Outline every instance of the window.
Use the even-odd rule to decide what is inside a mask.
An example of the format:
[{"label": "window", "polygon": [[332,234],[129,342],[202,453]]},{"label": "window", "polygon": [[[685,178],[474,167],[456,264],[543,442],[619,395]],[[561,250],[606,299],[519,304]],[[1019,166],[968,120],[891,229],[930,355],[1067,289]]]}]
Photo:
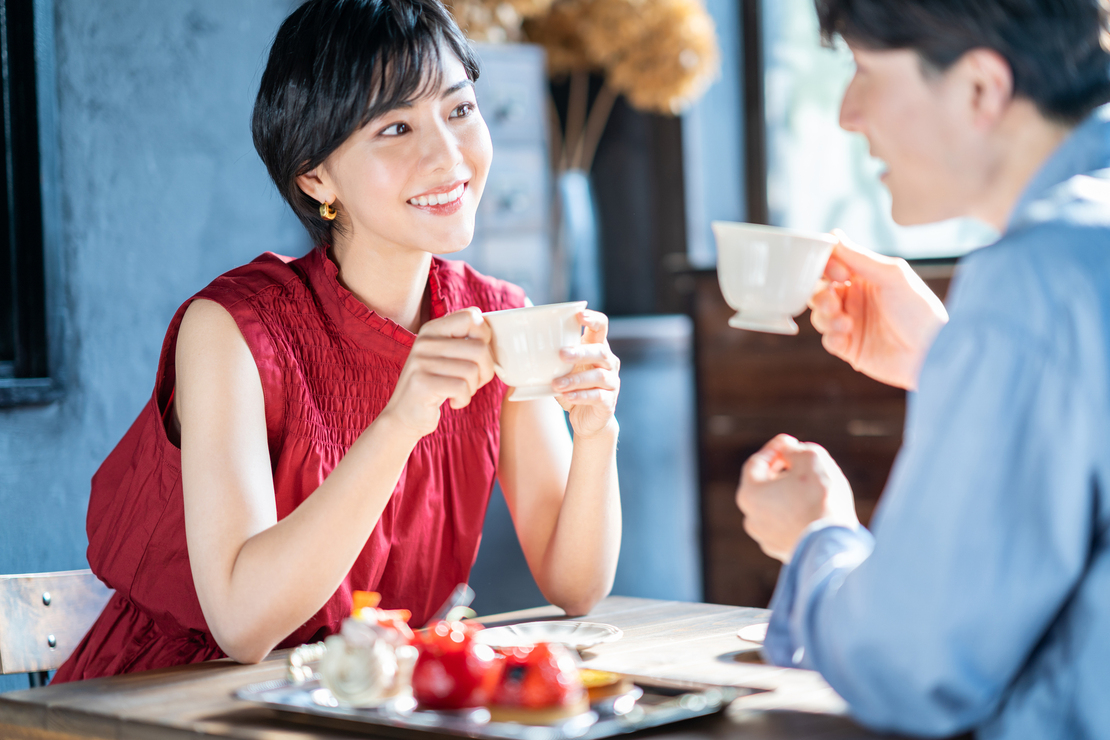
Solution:
[{"label": "window", "polygon": [[[43,135],[42,112],[52,124],[52,109],[41,104],[42,91],[51,89],[52,80],[39,80],[44,69],[52,71],[52,65],[44,65],[42,57],[52,53],[52,33],[39,33],[36,53],[36,21],[47,17],[51,4],[33,0],[0,0],[0,135],[4,154],[0,169],[0,406],[48,402],[58,397],[58,383],[52,378],[47,326],[46,257],[43,218],[44,184],[52,186],[44,174],[41,142],[50,140]],[[36,14],[36,6],[45,11]]]}]

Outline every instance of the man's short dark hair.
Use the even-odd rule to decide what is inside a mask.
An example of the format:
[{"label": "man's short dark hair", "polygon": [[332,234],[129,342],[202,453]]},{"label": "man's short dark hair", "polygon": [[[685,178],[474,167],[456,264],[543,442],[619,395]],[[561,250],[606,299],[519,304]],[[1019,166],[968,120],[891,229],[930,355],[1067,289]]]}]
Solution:
[{"label": "man's short dark hair", "polygon": [[1100,0],[815,0],[823,38],[827,44],[837,35],[866,49],[913,49],[928,66],[940,71],[946,70],[965,53],[976,48],[993,49],[1008,61],[1013,73],[1014,94],[1031,100],[1046,118],[1068,124],[1076,123],[1098,106],[1110,99],[1110,55],[1107,48],[1107,14]]},{"label": "man's short dark hair", "polygon": [[300,189],[295,179],[323,163],[349,136],[376,117],[400,105],[439,91],[441,54],[448,51],[461,61],[471,81],[479,78],[479,60],[446,8],[437,0],[307,0],[284,21],[276,35],[261,82],[252,117],[252,132],[255,146],[279,191],[309,232],[315,245],[330,243],[333,224],[319,216],[319,204]]}]

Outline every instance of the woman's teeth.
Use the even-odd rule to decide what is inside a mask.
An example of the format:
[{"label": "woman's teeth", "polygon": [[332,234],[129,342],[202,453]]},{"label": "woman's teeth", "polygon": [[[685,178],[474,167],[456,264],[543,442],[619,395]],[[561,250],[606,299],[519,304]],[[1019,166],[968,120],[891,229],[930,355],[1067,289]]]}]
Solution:
[{"label": "woman's teeth", "polygon": [[440,205],[452,202],[461,197],[465,189],[465,183],[446,193],[432,194],[427,196],[423,195],[410,199],[409,203],[417,206]]}]

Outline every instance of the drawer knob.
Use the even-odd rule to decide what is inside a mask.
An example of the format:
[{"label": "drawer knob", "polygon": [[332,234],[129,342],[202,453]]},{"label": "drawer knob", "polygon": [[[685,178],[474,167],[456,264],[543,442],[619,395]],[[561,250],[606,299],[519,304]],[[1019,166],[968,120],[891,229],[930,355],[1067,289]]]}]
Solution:
[{"label": "drawer knob", "polygon": [[520,117],[523,112],[524,107],[520,100],[515,98],[509,98],[499,102],[495,109],[494,115],[498,122],[505,122],[513,120]]},{"label": "drawer knob", "polygon": [[520,213],[526,210],[529,204],[529,197],[522,191],[513,191],[503,195],[499,201],[500,211],[511,213]]},{"label": "drawer knob", "polygon": [[859,419],[852,419],[847,424],[846,430],[850,437],[892,437],[896,435],[898,431],[895,425],[882,421]]},{"label": "drawer knob", "polygon": [[733,433],[736,427],[733,417],[726,415],[712,415],[707,420],[707,425],[709,433],[714,436],[727,436]]}]

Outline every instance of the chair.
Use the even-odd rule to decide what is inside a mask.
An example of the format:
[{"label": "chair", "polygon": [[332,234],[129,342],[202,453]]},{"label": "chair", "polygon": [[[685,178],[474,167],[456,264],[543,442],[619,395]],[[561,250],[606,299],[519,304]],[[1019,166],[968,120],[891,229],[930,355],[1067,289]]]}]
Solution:
[{"label": "chair", "polygon": [[113,592],[87,570],[0,576],[0,675],[28,673],[31,688],[46,684],[49,671],[56,670],[71,654],[97,618]]}]

